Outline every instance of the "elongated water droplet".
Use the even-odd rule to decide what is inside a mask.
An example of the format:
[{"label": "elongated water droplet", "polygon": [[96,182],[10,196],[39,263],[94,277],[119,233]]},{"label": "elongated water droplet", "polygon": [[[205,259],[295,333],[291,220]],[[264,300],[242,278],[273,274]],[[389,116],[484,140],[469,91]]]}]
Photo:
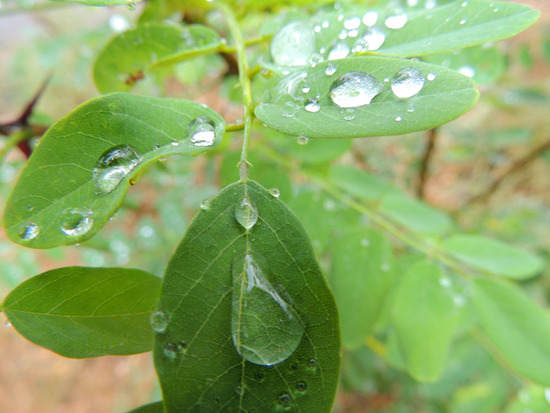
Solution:
[{"label": "elongated water droplet", "polygon": [[393,78],[391,84],[391,89],[398,98],[408,98],[413,96],[420,92],[424,85],[424,78],[418,69],[410,67],[401,69]]},{"label": "elongated water droplet", "polygon": [[363,72],[353,71],[340,76],[333,86],[330,92],[330,97],[334,103],[341,107],[347,108],[350,107],[356,107],[369,104],[375,96],[381,92],[383,87],[381,83],[376,80],[372,75]]},{"label": "elongated water droplet", "polygon": [[304,333],[304,327],[293,307],[275,288],[268,279],[267,266],[247,253],[244,257],[237,257],[233,263],[232,273],[233,277],[232,312],[232,320],[231,324],[233,342],[239,354],[245,359],[253,363],[261,365],[271,365],[279,363],[287,359],[297,348]]},{"label": "elongated water droplet", "polygon": [[215,139],[215,126],[213,122],[208,118],[204,116],[200,116],[192,121],[189,126],[189,136],[193,146],[200,147],[205,147],[210,146],[214,143]]},{"label": "elongated water droplet", "polygon": [[168,325],[169,320],[167,314],[161,311],[156,311],[151,314],[150,319],[150,325],[154,332],[159,333],[163,333],[165,332]]},{"label": "elongated water droplet", "polygon": [[135,149],[128,145],[118,145],[104,152],[98,160],[93,170],[92,175],[96,192],[101,195],[105,195],[111,193],[130,172],[141,162],[141,158]]},{"label": "elongated water droplet", "polygon": [[271,44],[271,53],[273,60],[277,65],[284,66],[299,66],[307,64],[311,55],[315,52],[316,46],[315,34],[308,24],[299,21],[286,24],[273,38]]},{"label": "elongated water droplet", "polygon": [[366,12],[362,19],[363,24],[369,27],[371,27],[375,25],[378,19],[378,13],[375,11],[368,11],[370,12]]},{"label": "elongated water droplet", "polygon": [[22,240],[27,241],[34,239],[38,236],[40,231],[39,227],[36,223],[30,222],[26,222],[19,227],[19,229],[18,233]]},{"label": "elongated water droplet", "polygon": [[94,221],[92,217],[92,211],[88,208],[68,208],[63,211],[61,215],[61,226],[60,228],[63,233],[69,236],[80,236],[86,234],[93,226]]},{"label": "elongated water droplet", "polygon": [[331,76],[337,71],[337,67],[336,65],[332,63],[328,63],[326,67],[325,68],[325,73],[327,76]]},{"label": "elongated water droplet", "polygon": [[389,28],[394,30],[401,29],[407,22],[407,18],[408,20],[407,14],[403,13],[401,14],[400,14],[388,17],[385,21],[385,26]]},{"label": "elongated water droplet", "polygon": [[350,54],[350,48],[347,44],[347,43],[343,41],[338,41],[340,42],[335,43],[329,52],[328,57],[329,60],[342,59],[346,57]]},{"label": "elongated water droplet", "polygon": [[248,230],[252,228],[256,223],[258,219],[258,212],[255,203],[248,195],[244,195],[241,199],[235,208],[235,216],[237,220],[244,228]]}]

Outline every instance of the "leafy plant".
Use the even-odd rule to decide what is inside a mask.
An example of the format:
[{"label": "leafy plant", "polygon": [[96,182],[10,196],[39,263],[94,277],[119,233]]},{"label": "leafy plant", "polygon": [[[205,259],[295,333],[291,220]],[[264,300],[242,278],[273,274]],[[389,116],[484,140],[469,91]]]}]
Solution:
[{"label": "leafy plant", "polygon": [[[4,224],[8,238],[26,247],[42,249],[89,242],[123,204],[127,189],[169,155],[219,157],[223,189],[213,198],[204,200],[169,263],[163,279],[139,269],[68,267],[42,273],[18,285],[3,301],[2,310],[16,330],[31,341],[66,357],[82,358],[152,351],[163,398],[134,412],[331,412],[339,379],[342,346],[344,350],[342,383],[350,382],[354,370],[373,362],[364,353],[369,348],[397,371],[404,371],[417,382],[452,381],[461,375],[447,362],[450,350],[465,364],[479,351],[468,337],[472,336],[495,356],[486,363],[500,362],[513,373],[541,386],[550,386],[550,325],[546,312],[516,285],[543,273],[544,263],[540,257],[497,240],[461,232],[451,217],[372,174],[333,161],[350,150],[350,139],[409,133],[438,127],[466,113],[479,99],[472,76],[491,61],[492,75],[500,70],[498,49],[484,52],[485,44],[517,34],[535,22],[539,13],[519,3],[477,0],[443,1],[314,2],[310,1],[149,1],[141,9],[138,25],[114,37],[97,56],[92,75],[101,95],[84,103],[49,127],[23,169],[5,207]],[[137,95],[128,92],[138,89],[150,95],[189,63],[228,69],[217,74],[230,98],[242,105],[242,118],[232,124],[207,105],[186,99]],[[8,149],[30,137],[25,118],[7,145]],[[86,5],[126,5],[126,0],[81,0]],[[505,392],[483,402],[500,407],[505,401]],[[231,141],[242,132],[240,155]],[[211,73],[194,71],[203,84]],[[464,408],[458,396],[450,410]],[[289,207],[278,197],[286,193]]]}]

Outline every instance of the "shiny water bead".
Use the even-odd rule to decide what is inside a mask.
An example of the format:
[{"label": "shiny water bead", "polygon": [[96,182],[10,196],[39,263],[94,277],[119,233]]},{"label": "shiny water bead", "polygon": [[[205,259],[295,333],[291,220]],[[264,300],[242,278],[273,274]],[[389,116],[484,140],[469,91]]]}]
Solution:
[{"label": "shiny water bead", "polygon": [[69,236],[81,236],[89,232],[93,226],[94,221],[92,216],[92,212],[89,208],[81,207],[77,207],[75,208],[66,208],[61,214],[61,224],[60,228],[63,233]]},{"label": "shiny water bead", "polygon": [[400,69],[393,78],[391,84],[391,88],[394,94],[399,98],[407,98],[418,94],[424,85],[424,77],[418,69],[411,67]]},{"label": "shiny water bead", "polygon": [[189,124],[189,128],[188,135],[193,145],[197,147],[207,147],[212,145],[215,141],[215,127],[213,122],[208,118],[204,116],[200,116],[195,119]]},{"label": "shiny water bead", "polygon": [[128,174],[140,163],[142,158],[132,146],[123,144],[112,147],[103,153],[99,158],[92,172],[92,177],[96,191],[99,195],[105,195],[113,191]]},{"label": "shiny water bead", "polygon": [[334,83],[329,95],[333,102],[339,106],[346,108],[362,106],[370,103],[374,97],[378,95],[382,90],[382,84],[376,80],[373,76],[365,72],[353,71],[340,76],[336,82]]}]

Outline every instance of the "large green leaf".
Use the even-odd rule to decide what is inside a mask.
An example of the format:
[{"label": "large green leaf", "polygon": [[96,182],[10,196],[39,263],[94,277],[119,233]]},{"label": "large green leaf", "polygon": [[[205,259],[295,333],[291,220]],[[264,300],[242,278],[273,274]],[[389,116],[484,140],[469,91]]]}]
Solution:
[{"label": "large green leaf", "polygon": [[393,273],[393,258],[391,245],[388,240],[376,231],[363,228],[349,230],[343,236],[334,238],[331,248],[332,256],[332,264],[329,281],[335,296],[338,305],[343,345],[349,347],[357,347],[363,344],[366,336],[371,332],[380,314],[389,289],[394,280]]},{"label": "large green leaf", "polygon": [[158,309],[168,322],[165,328],[157,330],[154,358],[163,391],[167,412],[196,412],[201,411],[224,412],[248,411],[266,412],[275,411],[330,412],[338,377],[340,348],[337,315],[334,301],[316,262],[307,236],[301,224],[283,203],[255,182],[247,181],[231,185],[223,190],[195,218],[167,268]]},{"label": "large green leaf", "polygon": [[532,277],[541,271],[543,267],[543,262],[536,256],[525,251],[516,248],[500,241],[475,235],[458,234],[445,239],[442,244],[445,249],[457,258],[476,268],[506,277],[514,279],[524,279]]},{"label": "large green leaf", "polygon": [[391,318],[399,345],[402,351],[409,373],[418,380],[425,381],[432,381],[437,379],[443,370],[459,312],[459,308],[454,303],[448,279],[437,264],[426,261],[420,261],[412,266],[403,277],[394,298],[394,306],[392,310]]},{"label": "large green leaf", "polygon": [[550,319],[546,313],[516,287],[506,282],[494,279],[476,278],[473,283],[474,289],[473,302],[484,332],[509,364],[518,372],[536,383],[546,386],[550,386]]},{"label": "large green leaf", "polygon": [[136,2],[129,0],[52,0],[57,2],[72,3],[79,3],[90,6],[107,6],[126,5],[128,8],[133,10],[136,6]]},{"label": "large green leaf", "polygon": [[151,69],[164,65],[177,62],[203,54],[219,50],[222,43],[218,34],[208,27],[200,25],[178,26],[166,23],[144,23],[135,29],[127,31],[115,37],[102,49],[95,62],[93,74],[96,86],[101,93],[130,90],[135,83],[146,76]]},{"label": "large green leaf", "polygon": [[266,91],[262,101],[255,109],[255,115],[269,126],[289,134],[306,136],[310,138],[347,138],[402,134],[434,127],[456,118],[473,106],[478,96],[471,79],[456,72],[442,67],[415,61],[392,58],[362,56],[320,63],[313,67],[301,68],[278,80]]},{"label": "large green leaf", "polygon": [[176,99],[149,98],[122,93],[113,93],[93,99],[83,104],[54,124],[45,135],[27,163],[7,203],[4,218],[4,225],[11,240],[33,248],[45,248],[76,243],[89,238],[98,231],[120,205],[129,186],[137,180],[136,174],[149,164],[162,157],[173,154],[189,155],[193,156],[210,149],[220,142],[225,126],[223,119],[215,112],[199,103]]},{"label": "large green leaf", "polygon": [[149,318],[158,301],[161,282],[160,278],[140,270],[117,268],[66,267],[45,272],[22,283],[7,296],[2,305],[2,309],[15,329],[29,340],[66,357],[77,358],[85,358],[109,355],[125,355],[151,351],[153,344],[153,336],[149,322]]}]

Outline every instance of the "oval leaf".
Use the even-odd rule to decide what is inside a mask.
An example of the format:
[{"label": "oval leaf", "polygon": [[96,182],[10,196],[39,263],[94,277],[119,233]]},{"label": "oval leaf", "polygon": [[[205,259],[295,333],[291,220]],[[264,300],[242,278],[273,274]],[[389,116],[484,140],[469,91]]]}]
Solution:
[{"label": "oval leaf", "polygon": [[363,56],[322,63],[295,71],[279,80],[267,90],[261,103],[255,109],[256,116],[269,126],[286,133],[296,135],[304,135],[311,138],[347,138],[402,134],[434,127],[456,118],[472,107],[477,100],[478,94],[469,78],[449,69],[421,62],[391,58]]},{"label": "oval leaf", "polygon": [[122,93],[114,93],[90,100],[54,124],[43,137],[39,145],[28,161],[7,203],[4,218],[4,225],[11,240],[33,248],[46,248],[77,243],[89,238],[99,230],[120,205],[129,186],[135,182],[135,175],[147,165],[162,157],[173,154],[189,155],[193,156],[210,149],[220,142],[225,126],[223,119],[216,113],[202,104],[178,99],[149,98]]},{"label": "oval leaf", "polygon": [[392,247],[388,240],[379,233],[372,230],[359,229],[350,227],[339,237],[335,237],[331,246],[332,256],[332,264],[329,281],[338,305],[343,344],[348,347],[357,347],[363,344],[366,337],[372,330],[381,312],[388,291],[394,280],[393,273],[393,260]]},{"label": "oval leaf", "polygon": [[46,272],[23,282],[7,296],[2,305],[2,309],[15,329],[30,341],[66,357],[77,358],[85,358],[109,355],[126,355],[152,351],[153,337],[149,323],[149,318],[158,301],[161,279],[153,275],[136,269],[110,268],[67,267]]},{"label": "oval leaf", "polygon": [[[154,353],[155,363],[163,391],[167,412],[215,411],[220,412],[252,411],[267,412],[271,411],[330,412],[338,377],[340,351],[337,315],[334,301],[316,262],[307,236],[301,224],[283,203],[254,181],[228,186],[196,216],[167,268],[158,310],[168,321],[166,328],[158,330]],[[262,310],[262,306],[277,313],[278,319]],[[245,298],[247,306],[240,305]]]},{"label": "oval leaf", "polygon": [[475,268],[513,279],[524,279],[532,277],[541,271],[543,267],[542,261],[536,256],[525,251],[516,248],[500,241],[474,235],[458,234],[445,239],[442,244],[445,249],[454,256]]},{"label": "oval leaf", "polygon": [[113,38],[99,54],[95,62],[93,73],[96,86],[100,92],[127,91],[138,81],[144,78],[152,68],[188,59],[198,55],[217,51],[222,43],[218,34],[208,27],[200,25],[191,25],[183,27],[165,23],[144,23],[135,29],[127,31]]},{"label": "oval leaf", "polygon": [[512,285],[499,280],[480,278],[475,278],[473,283],[474,293],[473,302],[484,332],[507,361],[516,371],[537,383],[546,386],[550,386],[550,319],[546,313],[516,287]]},{"label": "oval leaf", "polygon": [[458,307],[454,304],[452,294],[448,285],[447,279],[438,265],[425,261],[420,261],[412,266],[403,277],[394,298],[394,304],[391,315],[392,323],[409,372],[416,379],[422,381],[432,381],[437,379],[443,371],[452,337],[454,332],[458,314]]}]

